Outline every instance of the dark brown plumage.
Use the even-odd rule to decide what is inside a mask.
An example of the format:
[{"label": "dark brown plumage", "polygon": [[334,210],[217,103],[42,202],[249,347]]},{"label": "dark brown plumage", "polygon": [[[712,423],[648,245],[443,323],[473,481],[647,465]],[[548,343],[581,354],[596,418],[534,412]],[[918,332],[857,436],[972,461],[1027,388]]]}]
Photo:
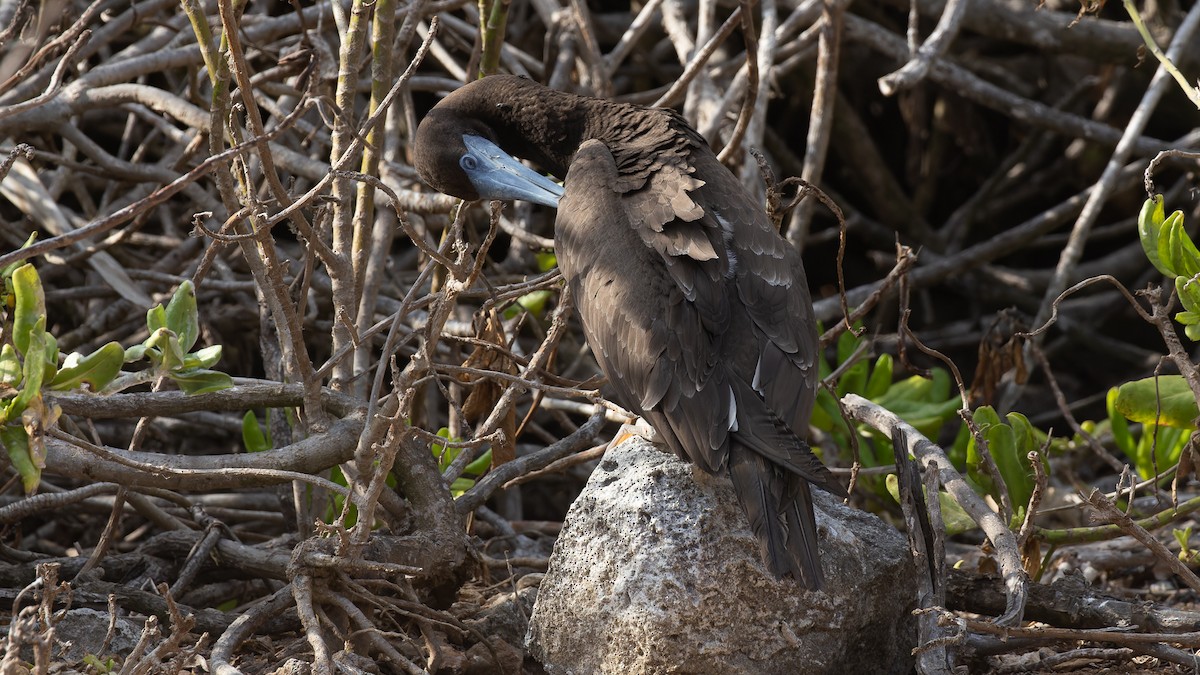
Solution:
[{"label": "dark brown plumage", "polygon": [[673,111],[639,107],[562,93],[514,76],[492,76],[465,86],[445,98],[426,117],[415,136],[414,163],[423,180],[436,189],[463,198],[523,198],[554,205],[545,185],[530,193],[499,186],[477,171],[477,136],[566,180],[555,227],[557,259],[579,309],[587,339],[621,404],[645,418],[676,454],[712,474],[727,473],[761,546],[767,568],[777,576],[792,576],[813,589],[823,582],[809,482],[838,495],[846,493],[803,441],[815,398],[818,344],[809,292],[799,254],[774,230],[761,205],[754,202],[685,120]]}]

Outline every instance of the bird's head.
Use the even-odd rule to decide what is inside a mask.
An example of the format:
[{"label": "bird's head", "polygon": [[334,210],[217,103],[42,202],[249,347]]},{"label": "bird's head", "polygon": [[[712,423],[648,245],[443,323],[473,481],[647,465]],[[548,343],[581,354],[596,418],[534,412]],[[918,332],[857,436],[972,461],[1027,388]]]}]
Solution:
[{"label": "bird's head", "polygon": [[414,163],[421,180],[438,191],[470,201],[481,199],[504,200],[521,200],[556,207],[564,189],[553,181],[525,166],[498,145],[494,131],[453,94],[431,109],[418,127],[413,150]]}]

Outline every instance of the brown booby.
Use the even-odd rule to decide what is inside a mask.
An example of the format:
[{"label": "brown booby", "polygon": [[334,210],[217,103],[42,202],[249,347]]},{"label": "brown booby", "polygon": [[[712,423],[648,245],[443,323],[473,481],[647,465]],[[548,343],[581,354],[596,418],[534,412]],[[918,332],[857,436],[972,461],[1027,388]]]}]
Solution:
[{"label": "brown booby", "polygon": [[[767,569],[778,577],[791,576],[813,590],[823,583],[809,483],[838,495],[846,493],[804,441],[818,383],[816,324],[800,255],[779,233],[730,171],[720,163],[703,138],[672,110],[647,108],[559,92],[515,76],[495,75],[467,84],[440,101],[420,123],[413,149],[414,164],[423,181],[437,190],[467,200],[525,200],[557,208],[555,243],[558,264],[580,312],[587,341],[621,404],[646,419],[673,452],[711,474],[728,474],[760,546]],[[514,154],[565,180],[563,187],[519,163]]]}]

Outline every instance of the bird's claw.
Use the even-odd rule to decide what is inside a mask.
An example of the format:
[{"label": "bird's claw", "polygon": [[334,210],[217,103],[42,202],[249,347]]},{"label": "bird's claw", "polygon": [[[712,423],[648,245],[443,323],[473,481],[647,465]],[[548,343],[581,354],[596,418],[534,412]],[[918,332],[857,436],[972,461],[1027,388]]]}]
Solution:
[{"label": "bird's claw", "polygon": [[660,437],[651,425],[639,416],[633,423],[623,424],[605,450],[614,448],[635,437],[639,437],[652,444],[662,445]]}]

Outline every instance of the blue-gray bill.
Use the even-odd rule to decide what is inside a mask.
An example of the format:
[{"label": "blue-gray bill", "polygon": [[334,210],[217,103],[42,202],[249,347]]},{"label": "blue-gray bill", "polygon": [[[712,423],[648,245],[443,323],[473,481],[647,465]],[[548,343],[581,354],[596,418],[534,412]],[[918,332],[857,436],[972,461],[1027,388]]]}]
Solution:
[{"label": "blue-gray bill", "polygon": [[494,200],[522,200],[557,208],[564,191],[562,186],[524,165],[493,143],[479,136],[467,134],[462,137],[468,152],[461,157],[460,165],[481,197]]}]

